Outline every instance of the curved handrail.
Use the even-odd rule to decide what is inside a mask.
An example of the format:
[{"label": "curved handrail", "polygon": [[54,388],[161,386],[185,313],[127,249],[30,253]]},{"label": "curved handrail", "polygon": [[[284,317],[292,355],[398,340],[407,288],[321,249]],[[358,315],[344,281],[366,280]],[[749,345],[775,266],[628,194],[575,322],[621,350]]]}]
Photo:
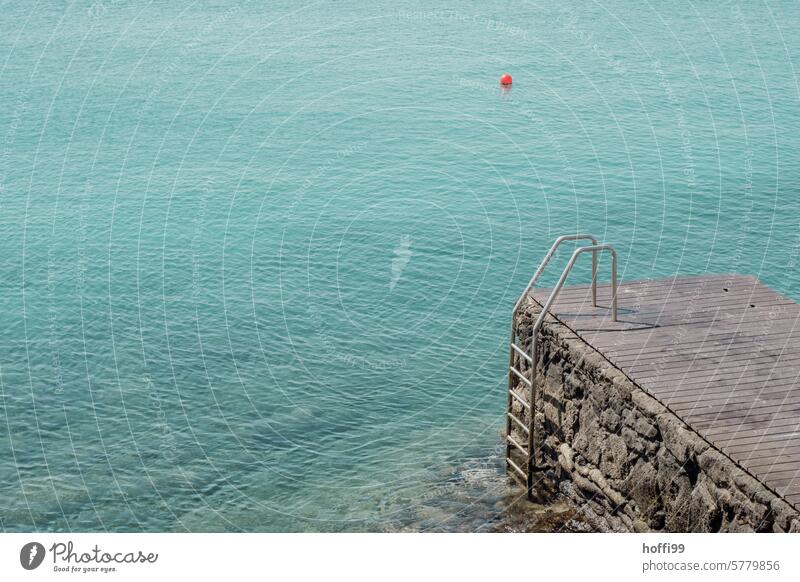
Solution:
[{"label": "curved handrail", "polygon": [[[576,234],[572,235],[562,235],[557,238],[541,262],[539,266],[526,287],[516,302],[512,311],[512,320],[522,302],[543,272],[545,268],[558,248],[563,242],[573,240],[591,240],[594,246],[598,244],[597,238],[590,234]],[[596,306],[597,260],[597,253],[593,252],[592,280],[592,284],[593,306]]]},{"label": "curved handrail", "polygon": [[604,243],[604,244],[582,247],[574,251],[570,260],[564,269],[559,280],[552,290],[534,326],[533,331],[534,337],[539,330],[549,309],[562,289],[566,279],[580,254],[587,252],[592,252],[595,258],[597,252],[607,251],[611,253],[612,257],[612,321],[617,321],[617,255],[614,247],[610,244]]}]

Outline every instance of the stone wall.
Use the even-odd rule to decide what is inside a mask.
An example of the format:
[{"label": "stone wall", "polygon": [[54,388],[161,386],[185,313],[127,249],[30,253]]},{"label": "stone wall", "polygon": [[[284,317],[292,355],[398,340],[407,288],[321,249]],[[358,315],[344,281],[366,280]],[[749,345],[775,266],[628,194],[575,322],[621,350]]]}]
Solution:
[{"label": "stone wall", "polygon": [[[549,316],[540,333],[537,382],[537,440],[542,449],[544,471],[537,473],[537,477],[557,486],[595,528],[605,531],[632,531],[717,532],[748,531],[771,532],[800,531],[800,513],[702,438],[659,402],[642,390],[573,332]],[[528,336],[540,309],[539,304],[530,299],[517,317],[522,337]],[[521,417],[526,416],[518,403],[514,412]],[[520,443],[527,437],[514,433]],[[521,383],[517,388],[523,394],[527,392]]]}]

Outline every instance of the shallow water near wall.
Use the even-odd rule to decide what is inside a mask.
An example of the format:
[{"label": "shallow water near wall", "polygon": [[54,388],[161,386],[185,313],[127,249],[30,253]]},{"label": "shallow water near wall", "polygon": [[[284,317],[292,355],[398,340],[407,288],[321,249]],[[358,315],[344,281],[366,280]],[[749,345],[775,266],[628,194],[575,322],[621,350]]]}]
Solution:
[{"label": "shallow water near wall", "polygon": [[[619,1],[538,3],[484,2],[474,9],[455,2],[433,11],[423,2],[362,3],[217,2],[210,6],[94,0],[63,5],[6,5],[0,29],[0,410],[0,517],[3,530],[237,531],[489,531],[503,528],[510,512],[500,450],[510,309],[555,235],[585,230],[617,245],[622,279],[730,271],[754,274],[781,293],[800,299],[797,259],[800,216],[800,93],[794,64],[800,59],[800,6],[793,1],[635,4]],[[515,77],[510,91],[496,82],[505,70]],[[570,280],[586,281],[586,264]]]}]

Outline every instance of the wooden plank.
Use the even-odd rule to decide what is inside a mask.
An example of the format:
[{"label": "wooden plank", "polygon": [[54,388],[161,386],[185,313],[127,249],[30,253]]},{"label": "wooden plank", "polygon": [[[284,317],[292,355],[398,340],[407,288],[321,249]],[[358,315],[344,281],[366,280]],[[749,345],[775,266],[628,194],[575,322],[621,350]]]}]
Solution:
[{"label": "wooden plank", "polygon": [[788,426],[776,427],[769,429],[763,428],[759,431],[750,431],[750,434],[732,433],[717,435],[704,435],[708,440],[712,440],[722,446],[729,446],[733,448],[743,444],[752,445],[759,442],[776,440],[784,443],[793,439],[800,437],[800,432],[796,427]]},{"label": "wooden plank", "polygon": [[769,442],[765,441],[754,444],[746,445],[750,450],[737,453],[740,457],[748,462],[753,462],[768,458],[775,458],[785,454],[788,455],[800,454],[800,440],[782,440]]},{"label": "wooden plank", "polygon": [[758,411],[765,413],[787,407],[800,408],[800,391],[787,393],[792,397],[785,397],[769,400],[765,400],[749,398],[739,402],[722,401],[710,407],[707,402],[695,402],[678,406],[668,406],[672,411],[682,416],[690,417],[726,418],[718,415],[736,415],[749,412]]},{"label": "wooden plank", "polygon": [[658,396],[671,407],[692,402],[713,404],[727,398],[751,398],[760,397],[769,398],[795,391],[800,387],[800,379],[794,380],[786,380],[774,383],[766,383],[761,380],[733,387],[726,386],[714,391],[710,390],[702,393],[702,399],[698,400],[697,392],[686,393],[673,397],[666,395],[666,390]]},{"label": "wooden plank", "polygon": [[664,350],[659,354],[651,354],[646,357],[617,358],[617,363],[626,367],[631,373],[642,374],[659,366],[665,369],[678,368],[687,363],[697,366],[719,365],[734,362],[740,365],[755,361],[778,360],[797,358],[800,354],[800,334],[794,343],[783,344],[779,347],[767,345],[755,347],[751,345],[734,344],[721,347],[711,346],[705,347],[701,350],[684,349],[680,350],[672,349]]},{"label": "wooden plank", "polygon": [[800,455],[788,453],[783,453],[782,455],[778,455],[771,457],[765,457],[757,459],[751,459],[744,457],[737,459],[740,464],[745,467],[753,474],[764,474],[776,467],[787,466],[796,468],[800,467]]},{"label": "wooden plank", "polygon": [[[698,287],[706,289],[711,288],[720,283],[724,286],[736,285],[740,286],[749,285],[763,285],[753,276],[735,274],[731,276],[726,274],[715,274],[711,275],[683,276],[654,279],[626,280],[621,282],[618,288],[618,296],[627,293],[645,296],[654,296],[659,290],[668,289],[678,289],[692,287]],[[566,286],[562,289],[562,293],[585,291],[591,291],[591,283],[581,283]],[[539,287],[532,290],[532,295],[548,297],[552,289]],[[605,292],[610,294],[611,286],[609,282],[598,282],[598,293]]]},{"label": "wooden plank", "polygon": [[[792,301],[763,285],[737,284],[727,292],[722,292],[721,288],[715,288],[699,286],[667,287],[645,290],[635,290],[629,287],[627,283],[621,283],[617,296],[619,302],[623,302],[628,306],[653,306],[657,308],[682,308],[690,311],[703,304],[708,305],[738,299],[744,303],[748,297],[760,297],[767,301]],[[591,305],[591,290],[567,288],[563,288],[556,300],[556,304],[582,304]],[[598,285],[598,302],[609,301],[612,296],[610,285]],[[537,290],[532,294],[543,303],[550,295],[550,290]]]},{"label": "wooden plank", "polygon": [[678,344],[686,348],[693,347],[700,349],[707,345],[718,346],[718,342],[739,343],[743,345],[772,344],[778,347],[790,339],[800,339],[800,319],[774,321],[769,324],[744,326],[737,324],[716,323],[710,324],[687,324],[678,329],[670,329],[666,326],[627,330],[611,335],[609,331],[591,332],[581,330],[581,336],[593,346],[599,346],[617,356],[631,355]]},{"label": "wooden plank", "polygon": [[[722,288],[729,288],[728,293],[735,292],[743,289],[766,290],[780,297],[778,293],[762,284],[755,278],[739,275],[735,275],[732,279],[725,276],[699,276],[695,278],[660,279],[656,280],[624,281],[618,286],[618,298],[643,297],[654,303],[668,297],[696,294],[700,298],[713,294],[715,291],[720,294],[725,293]],[[565,286],[558,297],[591,296],[591,284],[585,284]],[[598,284],[598,297],[611,295],[611,283],[602,282]],[[532,294],[538,298],[547,298],[552,289],[535,288]]]},{"label": "wooden plank", "polygon": [[723,422],[729,420],[741,421],[747,419],[764,416],[771,418],[777,418],[777,414],[784,412],[792,412],[797,413],[800,417],[800,399],[798,399],[792,404],[788,404],[780,402],[774,404],[761,407],[746,406],[732,407],[726,407],[718,411],[710,412],[703,410],[687,411],[681,416],[691,421],[692,425],[705,421],[714,423]]},{"label": "wooden plank", "polygon": [[648,383],[639,383],[645,388],[656,396],[666,405],[670,407],[693,402],[701,403],[713,401],[718,404],[728,398],[737,398],[747,396],[753,397],[778,393],[791,385],[791,392],[797,391],[797,379],[783,379],[774,386],[768,382],[760,379],[753,382],[738,385],[710,384],[704,388],[676,393],[671,391],[664,387],[654,386]]},{"label": "wooden plank", "polygon": [[[702,320],[715,313],[725,313],[727,317],[749,313],[764,315],[771,312],[770,317],[774,319],[781,315],[785,316],[789,313],[794,302],[767,290],[753,290],[727,294],[718,297],[706,296],[695,298],[690,294],[680,295],[666,295],[657,299],[622,295],[618,295],[618,316],[639,321],[654,321],[666,319],[678,322],[682,317],[684,321]],[[593,306],[590,292],[580,296],[559,296],[553,306],[560,317],[600,318],[605,314],[600,308],[610,308],[611,293],[607,297],[598,292],[598,308]],[[537,294],[540,303],[545,303],[547,296]]]},{"label": "wooden plank", "polygon": [[680,394],[697,394],[707,395],[715,391],[726,391],[733,393],[740,389],[751,389],[757,386],[780,381],[784,383],[796,383],[797,379],[787,368],[781,368],[769,373],[760,375],[755,377],[741,376],[737,378],[709,377],[696,380],[686,380],[679,382],[663,382],[655,380],[644,380],[640,382],[649,386],[658,387],[661,394],[666,397],[674,397]]},{"label": "wooden plank", "polygon": [[800,492],[800,478],[796,475],[790,475],[786,475],[781,477],[771,476],[771,475],[764,477],[764,481],[770,484],[771,487],[777,491],[785,493],[796,492]]},{"label": "wooden plank", "polygon": [[[607,357],[612,358],[621,366],[629,368],[641,363],[643,365],[663,361],[667,358],[678,358],[682,356],[684,362],[693,362],[696,354],[703,354],[707,349],[710,353],[736,350],[737,361],[744,363],[754,354],[768,350],[789,355],[797,352],[797,345],[800,341],[800,325],[797,332],[792,332],[790,336],[784,333],[785,342],[777,342],[775,337],[769,337],[753,335],[747,336],[740,334],[736,337],[716,338],[708,338],[704,341],[687,342],[683,344],[650,342],[647,338],[642,338],[635,349],[611,344],[607,341],[597,340],[590,344]],[[588,342],[588,338],[579,331],[575,332],[580,335]]]},{"label": "wooden plank", "polygon": [[708,338],[715,339],[738,331],[742,333],[737,337],[747,337],[757,334],[764,337],[769,337],[777,332],[789,330],[800,322],[800,314],[782,311],[776,311],[774,319],[768,319],[756,308],[740,313],[707,311],[693,318],[685,318],[678,314],[671,314],[642,318],[633,317],[619,312],[617,322],[611,321],[610,313],[603,313],[603,317],[584,317],[578,314],[565,313],[558,311],[561,321],[573,330],[597,341],[605,341],[619,349],[623,349],[650,336],[654,339],[659,339],[661,344],[671,341],[694,342]]},{"label": "wooden plank", "polygon": [[779,348],[791,340],[800,340],[800,318],[790,320],[779,320],[769,323],[755,322],[744,325],[738,322],[730,324],[721,321],[693,324],[684,324],[670,328],[669,326],[647,327],[623,330],[621,333],[611,334],[615,330],[607,329],[600,331],[584,329],[576,329],[587,341],[592,340],[594,344],[612,352],[617,356],[633,355],[672,346],[679,346],[683,349],[701,350],[733,344],[756,347],[761,346]]},{"label": "wooden plank", "polygon": [[748,468],[749,470],[758,472],[771,469],[788,463],[794,467],[800,467],[800,454],[781,451],[780,454],[754,459],[747,457],[743,457],[737,460]]},{"label": "wooden plank", "polygon": [[692,424],[707,440],[733,437],[733,442],[753,436],[764,436],[774,434],[800,435],[800,424],[796,417],[790,416],[776,419],[749,421],[738,423],[718,423],[711,426],[707,423],[701,422]]},{"label": "wooden plank", "polygon": [[733,454],[741,456],[746,454],[750,451],[759,450],[779,450],[788,445],[786,444],[796,442],[798,435],[788,431],[789,434],[778,434],[768,435],[752,438],[741,439],[740,441],[736,442],[720,441],[727,446],[726,451],[730,451]]},{"label": "wooden plank", "polygon": [[800,493],[800,480],[796,479],[787,479],[784,483],[780,483],[776,489],[780,492],[781,490],[784,494],[789,495],[796,494]]},{"label": "wooden plank", "polygon": [[[618,309],[619,323],[631,324],[631,331],[621,335],[618,339],[633,335],[637,329],[645,329],[642,324],[649,324],[651,328],[660,327],[707,327],[709,323],[715,322],[715,325],[759,322],[768,328],[779,322],[787,320],[796,320],[798,315],[794,304],[789,302],[782,302],[758,307],[740,306],[726,308],[716,303],[691,312],[676,307],[650,312],[642,313],[627,309],[623,302]],[[584,325],[608,322],[609,310],[603,305],[595,310],[590,305],[579,309],[561,311],[557,304],[554,313],[558,313],[561,320],[572,325]],[[597,329],[604,332],[607,327],[601,326]]]},{"label": "wooden plank", "polygon": [[632,371],[635,365],[647,366],[658,361],[680,364],[688,359],[693,362],[716,361],[726,361],[730,358],[745,359],[749,357],[759,358],[764,357],[780,357],[785,353],[800,353],[800,336],[795,339],[784,344],[780,347],[767,345],[754,348],[752,345],[741,345],[737,344],[722,346],[718,348],[712,347],[705,348],[701,351],[689,348],[684,348],[678,344],[667,352],[663,351],[642,356],[626,358],[622,357],[617,358],[616,362]]},{"label": "wooden plank", "polygon": [[768,431],[774,427],[783,427],[793,423],[800,431],[800,422],[797,409],[780,409],[768,413],[750,414],[743,414],[739,417],[734,417],[710,419],[703,419],[695,417],[690,418],[692,426],[709,435],[726,434],[734,430],[741,432],[763,428]]},{"label": "wooden plank", "polygon": [[[794,302],[767,290],[755,290],[724,294],[719,297],[705,296],[694,300],[689,294],[673,296],[668,294],[655,301],[651,298],[646,298],[618,295],[618,315],[624,315],[627,319],[646,320],[656,320],[668,317],[673,320],[679,316],[688,317],[687,321],[704,319],[715,312],[727,312],[732,314],[759,313],[763,315],[764,311],[773,311],[773,319],[776,313],[787,314]],[[559,296],[554,303],[555,310],[562,318],[577,317],[590,318],[599,316],[603,313],[592,305],[591,293],[579,296]],[[609,291],[607,297],[598,293],[598,307],[609,308],[611,295]],[[547,296],[537,296],[541,303],[545,303]]]},{"label": "wooden plank", "polygon": [[697,363],[691,359],[681,364],[673,361],[673,365],[661,373],[655,374],[652,366],[644,369],[636,366],[625,367],[627,372],[642,381],[655,380],[664,382],[671,381],[681,381],[687,378],[696,378],[713,375],[724,369],[727,373],[749,373],[773,369],[777,367],[800,367],[800,351],[796,354],[789,354],[785,357],[754,357],[744,361],[733,358],[717,362],[703,363]]},{"label": "wooden plank", "polygon": [[672,372],[659,376],[638,377],[634,372],[633,376],[642,382],[660,385],[674,385],[686,390],[696,391],[698,386],[704,386],[710,383],[721,382],[730,383],[734,385],[751,380],[761,379],[765,380],[772,380],[797,378],[795,374],[797,363],[768,361],[750,366],[718,366],[712,369],[696,370],[687,364],[687,369],[681,372]]},{"label": "wooden plank", "polygon": [[800,481],[800,465],[788,463],[778,466],[762,473],[764,477],[769,479],[775,482],[787,480],[796,480]]}]

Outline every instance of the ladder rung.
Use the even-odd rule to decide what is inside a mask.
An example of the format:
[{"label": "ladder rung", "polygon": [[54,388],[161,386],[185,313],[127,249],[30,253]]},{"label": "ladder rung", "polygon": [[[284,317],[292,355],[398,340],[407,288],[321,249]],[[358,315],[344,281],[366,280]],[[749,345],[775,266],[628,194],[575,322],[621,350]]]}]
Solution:
[{"label": "ladder rung", "polygon": [[519,476],[522,480],[522,483],[527,487],[527,476],[510,458],[506,457],[506,460],[508,464]]},{"label": "ladder rung", "polygon": [[515,344],[516,343],[510,343],[511,347],[519,354],[525,358],[528,363],[532,362],[532,358]]},{"label": "ladder rung", "polygon": [[507,434],[507,439],[509,443],[510,443],[518,449],[527,457],[528,453],[526,449],[511,436]]},{"label": "ladder rung", "polygon": [[519,395],[513,390],[509,390],[510,394],[515,398],[528,410],[530,410],[530,406],[528,402],[527,402]]},{"label": "ladder rung", "polygon": [[509,369],[517,376],[529,387],[533,386],[532,385],[531,381],[524,376],[521,372],[512,366]]},{"label": "ladder rung", "polygon": [[521,429],[527,434],[529,433],[529,429],[528,428],[524,423],[524,422],[512,414],[507,412],[507,416],[516,423],[519,427]]}]

